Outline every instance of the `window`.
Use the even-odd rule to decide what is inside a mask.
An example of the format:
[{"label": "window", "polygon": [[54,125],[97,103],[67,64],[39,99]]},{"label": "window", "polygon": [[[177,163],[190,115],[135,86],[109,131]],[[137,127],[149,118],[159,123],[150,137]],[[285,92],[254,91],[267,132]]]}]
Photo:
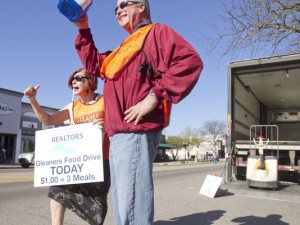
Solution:
[{"label": "window", "polygon": [[35,148],[35,136],[26,135],[22,135],[21,142],[21,147],[20,151],[21,153],[34,152]]}]

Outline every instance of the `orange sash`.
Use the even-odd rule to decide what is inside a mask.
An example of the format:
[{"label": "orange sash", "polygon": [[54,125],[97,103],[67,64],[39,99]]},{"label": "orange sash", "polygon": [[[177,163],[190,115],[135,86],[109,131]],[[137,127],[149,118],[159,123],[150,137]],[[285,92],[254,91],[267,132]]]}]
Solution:
[{"label": "orange sash", "polygon": [[[110,54],[106,57],[100,69],[100,76],[102,79],[106,77],[111,80],[115,78],[118,73],[131,61],[138,52],[142,50],[144,42],[150,30],[155,24],[149,24],[139,29],[128,37],[123,43],[119,46]],[[163,99],[162,103],[164,122],[164,128],[168,126],[170,122],[170,117],[171,113],[172,103]]]},{"label": "orange sash", "polygon": [[155,24],[149,24],[139,29],[132,34],[118,47],[110,54],[106,57],[100,69],[100,76],[102,79],[105,77],[109,79],[113,79],[117,73],[118,73],[128,64],[135,54],[139,52],[142,48],[147,35],[150,30],[154,25]]},{"label": "orange sash", "polygon": [[172,106],[172,102],[164,100],[163,101],[163,105],[164,121],[164,126],[162,127],[167,128],[165,127],[169,126],[170,122],[171,112]]}]

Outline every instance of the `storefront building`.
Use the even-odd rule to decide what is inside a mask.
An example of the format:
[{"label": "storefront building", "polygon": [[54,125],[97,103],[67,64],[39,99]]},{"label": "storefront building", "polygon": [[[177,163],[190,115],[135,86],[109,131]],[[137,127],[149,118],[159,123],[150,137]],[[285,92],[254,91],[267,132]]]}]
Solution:
[{"label": "storefront building", "polygon": [[[13,164],[17,163],[17,159],[19,154],[25,152],[33,152],[35,148],[35,134],[36,130],[47,129],[55,126],[43,126],[38,120],[34,113],[30,104],[22,102],[23,93],[17,92],[11,90],[0,88],[0,146],[6,150],[6,163],[9,163]],[[42,106],[49,114],[51,114],[59,109]],[[61,124],[58,126],[62,126],[65,124]]]}]

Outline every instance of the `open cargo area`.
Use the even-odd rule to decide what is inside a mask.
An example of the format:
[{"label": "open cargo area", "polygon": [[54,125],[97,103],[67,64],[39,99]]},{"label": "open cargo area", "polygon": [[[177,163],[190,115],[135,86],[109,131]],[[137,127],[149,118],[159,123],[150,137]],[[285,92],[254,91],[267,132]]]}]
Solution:
[{"label": "open cargo area", "polygon": [[266,156],[275,156],[278,160],[279,179],[284,179],[284,176],[288,176],[294,179],[294,181],[300,183],[300,76],[300,54],[292,54],[233,62],[228,65],[228,147],[231,151],[229,165],[233,172],[229,177],[233,175],[238,179],[245,179],[247,166],[247,158],[252,155],[258,155],[258,149],[253,140],[260,136],[269,141],[264,150]]}]

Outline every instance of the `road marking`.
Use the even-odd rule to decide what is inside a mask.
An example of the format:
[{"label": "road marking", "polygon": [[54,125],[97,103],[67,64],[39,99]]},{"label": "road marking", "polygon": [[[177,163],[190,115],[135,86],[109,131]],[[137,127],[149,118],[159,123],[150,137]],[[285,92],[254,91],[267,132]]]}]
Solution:
[{"label": "road marking", "polygon": [[31,176],[0,176],[0,183],[13,183],[20,182],[33,181],[33,177]]}]

